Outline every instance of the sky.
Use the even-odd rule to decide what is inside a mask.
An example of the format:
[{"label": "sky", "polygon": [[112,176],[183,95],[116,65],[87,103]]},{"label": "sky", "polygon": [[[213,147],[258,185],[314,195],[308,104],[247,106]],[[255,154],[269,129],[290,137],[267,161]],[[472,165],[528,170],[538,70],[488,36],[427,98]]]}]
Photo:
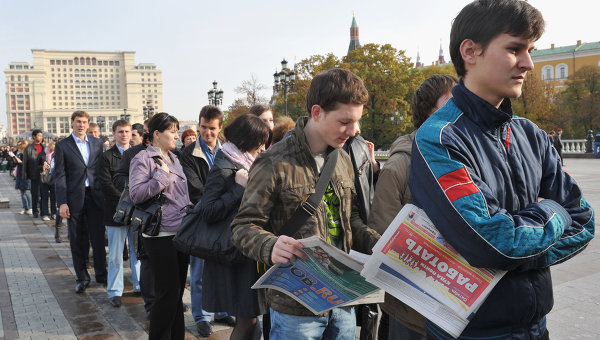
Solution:
[{"label": "sky", "polygon": [[[360,43],[390,44],[416,61],[417,50],[426,65],[436,60],[441,43],[446,60],[450,59],[448,51],[449,36],[452,20],[470,0],[422,0],[352,1],[348,0],[320,1],[309,0],[299,1],[196,1],[124,0],[79,1],[0,0],[0,65],[4,71],[12,61],[33,62],[32,49],[108,51],[136,51],[135,63],[154,62],[163,73],[163,109],[182,120],[196,120],[201,107],[208,104],[207,92],[215,79],[224,92],[223,109],[227,108],[239,95],[234,89],[253,75],[270,89],[273,85],[273,74],[283,58],[291,64],[312,55],[331,53],[341,57],[347,53],[353,12],[360,30]],[[539,49],[548,48],[552,42],[557,46],[574,45],[578,39],[584,42],[600,41],[600,31],[597,26],[600,2],[589,0],[529,0],[531,4],[541,11],[546,21],[546,32],[536,44]],[[6,94],[0,97],[0,124],[6,124]],[[272,94],[270,90],[263,94],[268,97]]]}]

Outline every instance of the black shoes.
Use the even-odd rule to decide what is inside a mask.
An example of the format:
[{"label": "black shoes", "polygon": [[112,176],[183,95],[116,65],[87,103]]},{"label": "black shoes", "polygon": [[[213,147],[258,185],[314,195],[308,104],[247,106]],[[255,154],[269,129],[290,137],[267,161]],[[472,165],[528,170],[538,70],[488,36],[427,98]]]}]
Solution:
[{"label": "black shoes", "polygon": [[89,286],[89,282],[78,282],[76,286],[75,291],[77,294],[81,294],[81,293],[85,292],[86,288]]},{"label": "black shoes", "polygon": [[227,317],[217,319],[215,318],[214,322],[225,324],[232,327],[235,327],[236,322],[234,317],[230,316],[225,316]]},{"label": "black shoes", "polygon": [[109,298],[109,300],[112,306],[115,307],[120,307],[122,303],[121,302],[121,297],[119,296],[116,296]]},{"label": "black shoes", "polygon": [[105,278],[99,278],[101,279],[96,279],[96,281],[99,285],[100,284],[105,287],[107,286],[107,279]]},{"label": "black shoes", "polygon": [[198,333],[200,337],[205,338],[209,337],[212,333],[212,327],[209,321],[201,321],[196,324]]},{"label": "black shoes", "polygon": [[38,218],[39,217],[39,213],[38,212],[34,212],[33,214],[33,218]]}]

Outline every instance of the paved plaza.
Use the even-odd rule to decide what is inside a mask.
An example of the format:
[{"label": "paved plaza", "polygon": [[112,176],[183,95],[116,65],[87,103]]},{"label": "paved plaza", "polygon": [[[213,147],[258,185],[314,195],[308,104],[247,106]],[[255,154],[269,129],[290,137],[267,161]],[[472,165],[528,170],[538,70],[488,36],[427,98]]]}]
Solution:
[{"label": "paved plaza", "polygon": [[[126,285],[121,308],[115,308],[110,305],[104,287],[92,281],[91,285],[84,294],[74,294],[75,280],[65,227],[62,231],[63,244],[54,243],[54,224],[18,214],[21,206],[20,196],[14,188],[14,181],[6,172],[0,175],[0,196],[10,200],[10,209],[0,209],[0,339],[146,339],[148,327],[142,299],[132,294],[127,262],[125,266]],[[600,240],[594,239],[585,251],[568,262],[553,267],[555,306],[547,321],[551,339],[600,339]],[[565,167],[577,180],[587,200],[596,210],[600,210],[600,160],[590,159],[565,159]],[[197,335],[191,312],[185,312],[187,339],[195,339]],[[211,339],[227,339],[232,329],[216,324]],[[185,290],[184,303],[190,304],[189,290]]]}]

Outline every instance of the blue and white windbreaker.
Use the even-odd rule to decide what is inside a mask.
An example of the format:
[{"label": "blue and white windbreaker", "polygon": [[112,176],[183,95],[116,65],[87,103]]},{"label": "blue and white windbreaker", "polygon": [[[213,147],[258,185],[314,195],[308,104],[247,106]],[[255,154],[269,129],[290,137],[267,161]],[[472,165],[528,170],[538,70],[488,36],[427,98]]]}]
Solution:
[{"label": "blue and white windbreaker", "polygon": [[551,309],[553,304],[551,276],[548,267],[566,260],[583,250],[594,236],[594,213],[573,178],[561,168],[560,161],[546,134],[530,121],[513,115],[510,102],[507,98],[498,109],[468,90],[461,82],[452,89],[454,98],[429,118],[418,130],[413,146],[410,181],[413,202],[424,210],[449,243],[474,266],[510,270],[494,289],[463,333],[464,336],[482,337],[511,334],[545,321],[544,317]]}]

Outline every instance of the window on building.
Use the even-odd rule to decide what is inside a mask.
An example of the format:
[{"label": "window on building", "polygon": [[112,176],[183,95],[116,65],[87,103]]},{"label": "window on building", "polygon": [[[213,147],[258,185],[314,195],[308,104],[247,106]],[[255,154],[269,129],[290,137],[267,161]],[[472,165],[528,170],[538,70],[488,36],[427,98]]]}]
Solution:
[{"label": "window on building", "polygon": [[59,117],[59,125],[60,133],[63,134],[68,134],[69,132],[70,126],[69,117]]},{"label": "window on building", "polygon": [[563,63],[559,64],[556,67],[558,71],[557,78],[560,79],[567,79],[568,77],[568,65]]},{"label": "window on building", "polygon": [[553,67],[550,65],[547,65],[543,66],[541,74],[542,74],[542,80],[546,80],[548,81],[553,79]]}]

